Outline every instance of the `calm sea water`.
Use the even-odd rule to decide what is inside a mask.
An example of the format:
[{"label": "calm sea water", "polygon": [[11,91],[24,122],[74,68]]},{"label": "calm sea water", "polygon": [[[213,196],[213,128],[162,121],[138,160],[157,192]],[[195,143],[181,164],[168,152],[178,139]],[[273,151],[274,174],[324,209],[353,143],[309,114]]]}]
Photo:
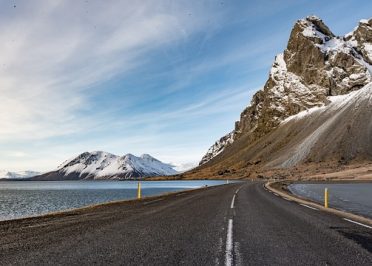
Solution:
[{"label": "calm sea water", "polygon": [[[136,198],[138,181],[2,181],[0,184],[0,220],[6,220],[43,214],[52,212],[77,208],[89,205],[118,200]],[[157,195],[168,192],[172,192],[202,187],[206,185],[211,186],[219,185],[225,183],[225,181],[209,181],[200,180],[196,181],[141,181],[142,195],[145,196]]]},{"label": "calm sea water", "polygon": [[324,203],[324,189],[328,187],[329,195],[329,203],[330,207],[334,207],[339,209],[357,214],[367,217],[372,218],[372,183],[355,183],[351,184],[293,184],[289,186],[290,191],[295,194],[301,196],[311,199],[320,203]]}]

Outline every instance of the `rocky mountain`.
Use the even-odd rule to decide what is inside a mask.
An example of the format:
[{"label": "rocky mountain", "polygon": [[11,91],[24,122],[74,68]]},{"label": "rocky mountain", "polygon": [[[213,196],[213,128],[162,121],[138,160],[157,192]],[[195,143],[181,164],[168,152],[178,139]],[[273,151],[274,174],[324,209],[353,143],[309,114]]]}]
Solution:
[{"label": "rocky mountain", "polygon": [[207,162],[220,153],[225,149],[225,147],[233,143],[234,139],[234,134],[235,132],[233,131],[224,136],[217,141],[216,141],[214,145],[211,146],[207,152],[203,157],[199,164],[200,165],[201,165]]},{"label": "rocky mountain", "polygon": [[268,168],[286,168],[296,166],[300,163],[315,163],[327,161],[342,165],[354,160],[371,160],[372,156],[372,82],[361,89],[345,95],[328,97],[329,103],[320,107],[316,107],[299,113],[284,120],[277,128],[254,143],[249,143],[250,137],[245,135],[230,146],[220,155],[210,162],[219,167],[239,169],[239,166],[254,168],[258,165]]},{"label": "rocky mountain", "polygon": [[125,179],[140,178],[154,176],[172,175],[178,172],[174,170],[172,165],[166,164],[158,160],[147,154],[144,154],[139,157],[129,154],[123,156],[119,156],[101,151],[97,151],[93,152],[85,152],[74,158],[66,161],[59,166],[57,170],[31,178],[34,180],[69,180],[92,179]]},{"label": "rocky mountain", "polygon": [[32,171],[19,171],[15,172],[3,170],[0,170],[0,179],[16,179],[29,178],[35,176],[40,175],[40,172]]},{"label": "rocky mountain", "polygon": [[[268,78],[263,88],[254,95],[250,105],[241,113],[240,120],[235,123],[235,129],[215,143],[208,151],[199,164],[212,166],[225,159],[226,166],[236,161],[228,158],[231,151],[237,152],[244,149],[247,155],[240,154],[246,161],[253,162],[253,156],[259,161],[266,160],[253,155],[249,156],[248,147],[257,151],[253,146],[258,145],[270,134],[282,127],[287,131],[290,124],[293,131],[300,123],[298,117],[288,122],[288,118],[298,114],[305,120],[304,111],[317,110],[310,116],[306,116],[306,120],[315,119],[320,119],[320,112],[328,113],[330,120],[333,113],[327,110],[336,110],[333,96],[347,95],[346,100],[356,96],[355,91],[362,90],[366,101],[359,100],[355,104],[363,102],[367,114],[371,108],[368,96],[371,86],[365,86],[372,81],[372,19],[360,21],[358,26],[351,32],[344,36],[335,36],[319,17],[311,16],[296,22],[291,32],[287,47],[284,52],[276,56]],[[308,159],[311,153],[301,151],[302,155],[288,161],[266,162],[270,166],[290,166]],[[314,128],[307,128],[316,135],[307,136],[315,144],[318,140],[315,136],[319,136]],[[277,145],[276,149],[282,149],[288,143],[282,139],[282,143]],[[359,105],[341,110],[353,112],[354,108],[363,108]],[[367,124],[372,124],[371,119],[363,116]],[[369,128],[365,128],[369,134],[368,140],[370,141],[371,132]],[[308,149],[312,150],[312,145],[308,146],[304,145]],[[232,145],[229,152],[223,152]],[[319,158],[326,158],[323,153]],[[350,121],[350,125],[355,124]],[[304,139],[307,134],[303,134]]]}]

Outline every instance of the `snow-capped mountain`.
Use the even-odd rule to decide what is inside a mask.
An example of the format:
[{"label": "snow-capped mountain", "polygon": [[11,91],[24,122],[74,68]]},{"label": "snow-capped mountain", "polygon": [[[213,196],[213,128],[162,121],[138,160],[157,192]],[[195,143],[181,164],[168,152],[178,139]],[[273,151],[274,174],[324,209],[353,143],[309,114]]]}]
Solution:
[{"label": "snow-capped mountain", "polygon": [[361,89],[372,81],[372,19],[360,21],[358,26],[350,33],[342,37],[335,36],[319,17],[311,16],[296,22],[291,32],[287,47],[283,53],[277,55],[270,71],[268,79],[263,88],[254,95],[250,105],[241,114],[240,121],[235,123],[235,129],[215,143],[208,151],[199,164],[202,165],[219,155],[228,147],[243,137],[245,147],[256,142],[280,126],[284,120],[303,111],[310,110],[315,107],[325,106],[331,102],[330,96],[345,95]]},{"label": "snow-capped mountain", "polygon": [[18,171],[16,172],[12,171],[0,170],[0,179],[16,179],[29,178],[35,176],[40,175],[40,172],[32,171]]},{"label": "snow-capped mountain", "polygon": [[147,154],[144,154],[139,157],[129,154],[123,156],[119,156],[101,151],[96,151],[94,152],[85,152],[61,164],[55,171],[33,178],[35,180],[64,180],[93,179],[123,179],[140,178],[154,176],[172,175],[177,173],[177,171],[173,169],[172,165],[163,163],[160,161]]}]

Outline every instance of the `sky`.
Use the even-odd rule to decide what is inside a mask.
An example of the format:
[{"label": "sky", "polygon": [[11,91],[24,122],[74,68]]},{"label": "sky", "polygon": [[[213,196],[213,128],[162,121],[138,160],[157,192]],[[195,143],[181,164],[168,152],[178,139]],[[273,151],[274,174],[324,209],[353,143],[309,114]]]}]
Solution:
[{"label": "sky", "polygon": [[86,151],[103,150],[117,155],[149,153],[160,160],[180,166],[195,165],[215,141],[232,130],[242,111],[249,103],[253,94],[264,86],[275,55],[285,49],[291,29],[297,20],[310,15],[320,16],[336,35],[342,35],[353,30],[361,19],[371,17],[372,1],[275,0],[225,1],[183,1],[155,0],[151,1],[49,0],[0,0],[0,169],[11,171],[27,170],[44,171],[53,170],[65,160]]}]

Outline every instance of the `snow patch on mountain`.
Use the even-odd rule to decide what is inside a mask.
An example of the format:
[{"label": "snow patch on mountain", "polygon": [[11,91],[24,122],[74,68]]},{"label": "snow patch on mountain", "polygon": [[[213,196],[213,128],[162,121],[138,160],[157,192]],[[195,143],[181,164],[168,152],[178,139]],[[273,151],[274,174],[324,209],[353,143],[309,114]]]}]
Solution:
[{"label": "snow patch on mountain", "polygon": [[328,40],[329,40],[330,35],[334,35],[329,33],[330,32],[328,28],[322,30],[326,32],[324,32],[320,31],[319,27],[319,23],[323,23],[319,17],[315,16],[309,16],[305,19],[301,19],[298,23],[302,25],[303,29],[302,34],[306,37],[313,38],[317,38],[323,41],[324,42]]},{"label": "snow patch on mountain", "polygon": [[234,136],[235,132],[233,131],[232,131],[215,142],[215,144],[211,146],[200,162],[199,165],[201,165],[208,161],[212,158],[216,156],[221,153],[224,149],[234,141]]}]

